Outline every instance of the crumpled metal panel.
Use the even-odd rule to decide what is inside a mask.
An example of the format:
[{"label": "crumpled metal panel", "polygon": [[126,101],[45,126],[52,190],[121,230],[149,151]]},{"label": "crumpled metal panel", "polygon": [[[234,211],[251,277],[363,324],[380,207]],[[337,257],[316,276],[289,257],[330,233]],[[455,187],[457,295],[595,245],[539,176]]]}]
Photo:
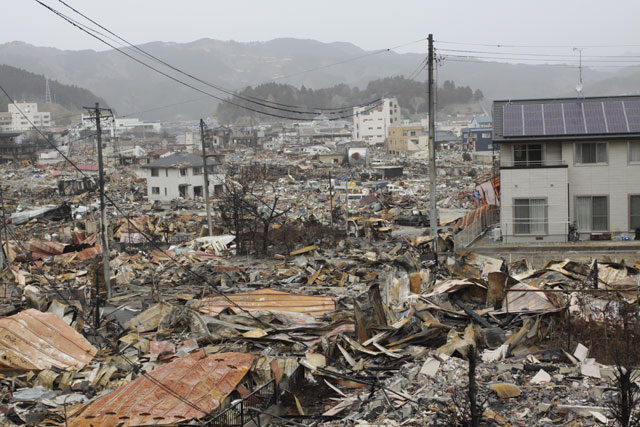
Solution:
[{"label": "crumpled metal panel", "polygon": [[39,370],[47,369],[54,367],[62,369],[73,368],[80,369],[93,359],[97,351],[85,338],[68,325],[59,317],[52,313],[44,313],[34,309],[29,309],[12,316],[0,319],[0,369],[16,369]]},{"label": "crumpled metal panel", "polygon": [[[335,310],[335,303],[331,297],[319,296],[313,296],[289,293],[270,289],[262,289],[257,291],[227,295],[227,298],[220,296],[202,299],[194,304],[193,308],[205,315],[216,315],[226,308],[230,308],[236,313],[243,313],[238,307],[239,306],[248,311],[270,311],[293,312],[303,313],[318,317]],[[231,303],[229,300],[233,301],[237,306]]]},{"label": "crumpled metal panel", "polygon": [[34,259],[45,259],[51,256],[58,255],[62,254],[67,244],[59,242],[35,241],[29,243],[29,251],[31,255]]},{"label": "crumpled metal panel", "polygon": [[237,353],[223,353],[206,356],[204,351],[200,350],[158,368],[147,374],[99,398],[89,405],[77,416],[70,421],[69,427],[102,427],[119,425],[123,427],[143,425],[164,425],[202,418],[214,411],[235,388],[252,366],[255,356],[251,354]]}]

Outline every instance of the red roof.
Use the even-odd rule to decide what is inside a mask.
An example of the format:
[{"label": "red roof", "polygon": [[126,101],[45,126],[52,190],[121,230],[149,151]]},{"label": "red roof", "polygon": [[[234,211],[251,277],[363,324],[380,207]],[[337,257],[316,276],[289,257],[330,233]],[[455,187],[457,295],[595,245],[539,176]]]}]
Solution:
[{"label": "red roof", "polygon": [[92,164],[76,164],[77,168],[82,171],[98,171],[98,165]]}]

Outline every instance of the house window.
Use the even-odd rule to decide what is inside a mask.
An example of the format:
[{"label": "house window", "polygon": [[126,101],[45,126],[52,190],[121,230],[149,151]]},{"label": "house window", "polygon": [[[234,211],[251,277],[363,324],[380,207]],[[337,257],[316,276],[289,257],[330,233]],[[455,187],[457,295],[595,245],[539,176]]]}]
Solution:
[{"label": "house window", "polygon": [[180,176],[187,176],[187,168],[181,168],[180,171]]},{"label": "house window", "polygon": [[194,167],[193,170],[193,174],[194,176],[199,175],[203,174],[202,173],[202,167]]},{"label": "house window", "polygon": [[482,138],[487,139],[487,138],[491,138],[491,133],[489,132],[483,132],[481,135]]},{"label": "house window", "polygon": [[159,195],[160,193],[160,188],[158,187],[152,187],[152,194],[155,195]]},{"label": "house window", "polygon": [[165,177],[168,177],[168,170],[170,169],[166,168],[165,171]]},{"label": "house window", "polygon": [[514,152],[513,151],[514,166],[533,166],[542,164],[542,153],[543,151],[542,144],[515,144],[513,148]]},{"label": "house window", "polygon": [[154,177],[158,177],[159,175],[159,169],[157,168],[152,168],[151,171],[151,176]]},{"label": "house window", "polygon": [[576,198],[576,220],[578,230],[587,231],[606,231],[608,228],[608,200],[607,196],[581,196]]},{"label": "house window", "polygon": [[629,142],[629,161],[633,163],[640,163],[640,141]]},{"label": "house window", "polygon": [[580,143],[576,145],[576,164],[588,164],[607,163],[607,143]]},{"label": "house window", "polygon": [[629,228],[633,231],[640,228],[640,195],[631,195],[630,198],[629,205],[630,217]]},{"label": "house window", "polygon": [[546,234],[546,199],[514,199],[514,234]]},{"label": "house window", "polygon": [[167,196],[167,189],[165,186],[164,191],[164,195]]}]

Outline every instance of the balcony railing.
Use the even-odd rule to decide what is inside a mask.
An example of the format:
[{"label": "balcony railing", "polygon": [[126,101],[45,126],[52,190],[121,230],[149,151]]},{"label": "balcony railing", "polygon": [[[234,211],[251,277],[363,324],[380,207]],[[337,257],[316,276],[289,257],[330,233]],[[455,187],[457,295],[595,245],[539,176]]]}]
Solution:
[{"label": "balcony railing", "polygon": [[537,168],[557,168],[568,167],[566,162],[562,160],[549,160],[527,161],[512,161],[502,160],[500,164],[500,169]]}]

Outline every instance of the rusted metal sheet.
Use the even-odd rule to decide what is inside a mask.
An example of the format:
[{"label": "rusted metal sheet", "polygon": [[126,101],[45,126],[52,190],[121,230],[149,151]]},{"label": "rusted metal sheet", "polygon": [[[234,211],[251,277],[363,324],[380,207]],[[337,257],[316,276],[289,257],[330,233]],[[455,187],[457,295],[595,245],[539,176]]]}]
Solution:
[{"label": "rusted metal sheet", "polygon": [[0,369],[17,369],[40,370],[54,367],[62,369],[73,368],[79,369],[85,366],[95,355],[97,351],[85,338],[68,325],[57,315],[50,313],[43,313],[34,309],[28,309],[16,315],[0,319]]},{"label": "rusted metal sheet", "polygon": [[[194,308],[204,315],[216,315],[226,308],[230,308],[237,313],[242,313],[238,306],[249,311],[274,311],[304,313],[312,316],[319,317],[327,313],[335,310],[335,303],[330,297],[295,294],[269,289],[262,289],[256,291],[231,295],[225,297],[219,296],[203,299],[195,303]],[[229,300],[233,301],[237,306],[231,303]]]},{"label": "rusted metal sheet", "polygon": [[38,241],[34,241],[29,244],[29,251],[31,255],[34,259],[44,259],[54,255],[59,255],[63,253],[65,248],[68,244],[57,242]]},{"label": "rusted metal sheet", "polygon": [[240,353],[223,353],[206,356],[204,351],[200,350],[158,368],[147,374],[101,397],[89,405],[77,416],[70,421],[69,427],[102,427],[119,425],[123,427],[145,425],[165,425],[203,418],[218,408],[227,396],[234,390],[253,364],[255,355]]},{"label": "rusted metal sheet", "polygon": [[88,259],[92,259],[96,257],[102,253],[102,248],[100,245],[96,245],[96,246],[88,248],[85,249],[77,253],[77,260],[80,261],[86,260]]}]

